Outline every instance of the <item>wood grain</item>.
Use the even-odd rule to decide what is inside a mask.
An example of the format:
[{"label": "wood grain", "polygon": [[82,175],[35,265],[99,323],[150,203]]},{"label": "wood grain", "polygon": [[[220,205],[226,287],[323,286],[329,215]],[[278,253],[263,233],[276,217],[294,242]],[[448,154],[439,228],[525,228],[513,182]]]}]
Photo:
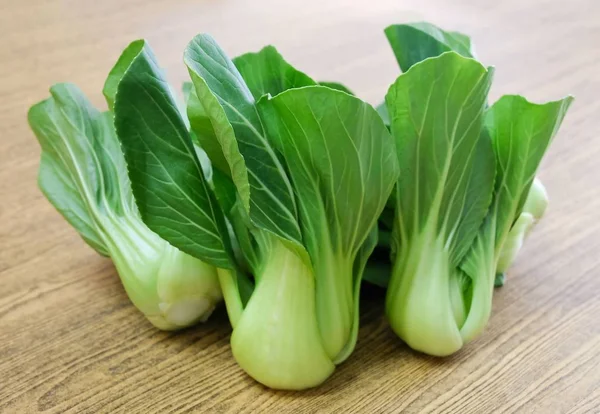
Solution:
[{"label": "wood grain", "polygon": [[[474,0],[346,1],[233,1],[1,0],[0,13],[0,411],[8,413],[142,412],[313,412],[600,413],[600,120],[600,3],[594,0],[552,0],[487,2]],[[163,333],[152,328],[129,302],[110,262],[94,254],[44,199],[35,185],[39,148],[24,119],[29,105],[46,97],[49,85],[63,80],[77,83],[96,104],[102,105],[101,88],[109,68],[130,39],[147,37],[174,85],[186,79],[181,55],[187,41],[200,32],[210,32],[232,56],[274,42],[286,58],[318,79],[342,81],[367,100],[376,104],[399,72],[381,30],[388,24],[422,18],[473,35],[481,60],[497,67],[492,94],[520,93],[539,101],[575,94],[576,100],[540,172],[551,197],[551,207],[512,270],[507,285],[495,293],[493,316],[484,335],[452,358],[438,359],[413,353],[391,333],[382,316],[382,292],[372,288],[363,293],[361,333],[356,351],[322,387],[302,393],[273,392],[253,382],[234,364],[228,343],[230,331],[223,308],[205,324],[177,333]]]}]

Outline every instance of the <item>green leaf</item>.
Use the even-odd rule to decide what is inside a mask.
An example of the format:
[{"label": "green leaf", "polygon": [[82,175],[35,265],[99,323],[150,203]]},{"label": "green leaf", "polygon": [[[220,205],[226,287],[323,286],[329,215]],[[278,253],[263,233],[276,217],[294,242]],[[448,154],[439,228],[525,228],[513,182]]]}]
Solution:
[{"label": "green leaf", "polygon": [[354,283],[352,268],[358,253],[384,207],[398,174],[398,168],[392,139],[375,110],[363,101],[345,93],[321,86],[289,90],[271,99],[262,99],[259,103],[260,114],[269,136],[282,154],[290,171],[297,197],[304,243],[309,253],[315,271],[319,325],[328,354],[335,360],[347,343],[354,322],[352,314]]},{"label": "green leaf", "polygon": [[[256,99],[268,93],[275,95],[287,89],[316,84],[313,80],[287,63],[274,47],[268,46],[256,53],[247,53],[232,60],[248,87]],[[188,116],[191,122],[192,129],[199,145],[206,149],[216,168],[231,177],[231,171],[228,163],[215,132],[211,118],[205,109],[196,92],[194,86],[191,82],[185,82],[184,87],[184,96],[186,100]],[[239,181],[247,186],[247,176],[240,177]],[[230,133],[228,125],[225,125],[225,131]],[[233,149],[233,154],[240,151]]]},{"label": "green leaf", "polygon": [[[493,206],[490,214],[495,217],[496,235],[496,243],[502,243],[513,223],[520,214],[534,179],[535,174],[544,154],[560,126],[568,108],[573,99],[570,97],[540,105],[531,103],[521,96],[509,95],[499,99],[486,113],[486,126],[491,135],[498,167]],[[502,246],[496,246],[498,251]]]},{"label": "green leaf", "polygon": [[98,217],[113,207],[118,211],[131,205],[126,196],[121,202],[118,195],[125,191],[122,187],[128,184],[125,178],[118,178],[125,166],[113,131],[106,127],[106,116],[97,111],[78,88],[71,84],[58,84],[49,89],[52,97],[33,106],[28,113],[28,121],[42,148],[42,154],[38,179],[39,186],[49,200],[90,246],[103,255],[108,255],[108,249],[102,234],[102,227]]},{"label": "green leaf", "polygon": [[319,85],[328,87],[332,89],[341,91],[347,93],[351,95],[355,95],[351,90],[344,85],[340,83],[336,82],[332,82],[322,81],[324,82],[319,82]]},{"label": "green leaf", "polygon": [[[225,159],[229,169],[224,172],[232,177],[244,206],[249,210],[250,218],[255,225],[273,233],[297,246],[301,246],[301,235],[297,220],[297,214],[293,190],[282,164],[267,138],[257,112],[253,95],[233,63],[209,35],[197,35],[186,48],[184,59],[195,87],[196,93],[211,120],[221,150],[220,155],[217,148],[208,148],[202,143],[211,160]],[[218,169],[221,162],[213,163]]]},{"label": "green leaf", "polygon": [[233,59],[233,63],[238,70],[248,88],[251,92],[255,100],[260,99],[263,95],[270,94],[274,96],[286,90],[299,87],[315,85],[317,83],[303,72],[299,71],[286,62],[273,46],[267,46],[256,53],[247,53]]},{"label": "green leaf", "polygon": [[323,250],[323,240],[330,240],[333,249],[347,255],[355,255],[367,236],[376,220],[374,212],[380,213],[394,184],[398,171],[393,142],[374,109],[364,102],[347,94],[324,87],[315,86],[299,89],[289,90],[271,99],[263,99],[259,104],[262,118],[271,138],[283,155],[293,180],[300,209],[304,240],[315,263]]},{"label": "green leaf", "polygon": [[557,131],[572,100],[571,97],[541,105],[531,103],[521,96],[503,96],[486,112],[485,123],[492,140],[497,169],[492,203],[483,225],[461,265],[461,269],[472,279],[472,299],[470,311],[460,333],[465,343],[470,341],[482,331],[490,316],[494,281],[499,262],[512,225],[519,216],[541,160]]},{"label": "green leaf", "polygon": [[[389,26],[385,29],[385,33],[400,67],[403,72],[407,72],[413,65],[420,62],[425,59],[438,56],[443,53],[450,51],[456,52],[466,57],[475,57],[474,48],[469,37],[459,32],[447,32],[429,23],[423,22],[418,23],[394,25]],[[390,124],[388,110],[384,101],[376,107],[386,126]]]},{"label": "green leaf", "polygon": [[249,211],[250,193],[248,175],[245,161],[240,152],[233,128],[223,108],[209,86],[199,75],[195,75],[188,66],[192,81],[193,88],[189,96],[187,110],[192,130],[197,138],[199,144],[207,154],[214,169],[220,171],[234,182],[236,189],[244,207]]},{"label": "green leaf", "polygon": [[[286,62],[273,46],[268,46],[255,53],[246,53],[232,60],[256,100],[266,94],[275,95],[287,89],[317,84],[310,77],[294,68]],[[226,172],[230,170],[223,155],[213,128],[211,120],[198,98],[192,82],[184,82],[183,91],[186,104],[188,108],[188,114],[195,134],[200,136],[199,142],[210,148],[216,145],[215,149],[208,150],[216,158],[215,162],[219,164],[219,169]]]},{"label": "green leaf", "polygon": [[[188,96],[188,113],[195,135],[201,137],[197,143],[208,149],[213,158],[213,163],[216,167],[213,179],[215,183],[214,189],[218,200],[232,224],[241,247],[234,249],[238,258],[243,257],[243,261],[252,269],[260,266],[259,252],[254,251],[252,237],[247,226],[248,214],[239,209],[236,197],[236,187],[231,179],[229,166],[214,130],[210,116],[206,112],[192,84],[185,86],[184,96]],[[257,98],[266,94],[273,95],[290,88],[314,85],[314,81],[288,64],[272,46],[268,46],[256,53],[248,53],[234,59],[234,63],[251,92]]]},{"label": "green leaf", "polygon": [[416,235],[430,231],[440,235],[449,247],[452,262],[457,265],[475,237],[491,200],[494,176],[494,160],[489,139],[486,135],[482,135],[483,113],[492,77],[492,70],[485,68],[475,60],[464,58],[452,51],[438,57],[423,61],[403,75],[391,86],[385,100],[390,111],[392,131],[395,138],[400,166],[403,171],[397,185],[397,215],[400,244],[407,243]]},{"label": "green leaf", "polygon": [[145,41],[140,39],[132,42],[127,47],[122,53],[116,63],[111,70],[104,84],[103,93],[108,104],[110,110],[113,110],[115,99],[117,92],[118,85],[132,62],[144,47]]},{"label": "green leaf", "polygon": [[192,138],[203,150],[211,161],[212,168],[220,171],[227,176],[231,177],[231,173],[228,162],[226,160],[215,132],[211,119],[197,95],[195,89],[192,84],[192,89],[187,92],[186,107],[187,116],[190,122],[190,126],[192,133]]},{"label": "green leaf", "polygon": [[127,171],[127,165],[114,126],[114,117],[112,112],[104,112],[97,118],[95,123],[97,140],[95,141],[94,150],[100,166],[100,170],[103,175],[104,191],[104,195],[107,201],[111,206],[111,210],[118,215],[125,215],[130,212],[137,212],[137,207],[131,189],[131,185]]},{"label": "green leaf", "polygon": [[178,109],[177,104],[150,49],[145,43],[134,42],[138,53],[132,59],[118,85],[115,103],[115,125],[127,162],[134,195],[142,217],[147,226],[179,249],[218,267],[232,268],[232,259],[224,218],[213,195],[209,190],[188,131]]},{"label": "green leaf", "polygon": [[397,61],[402,71],[407,72],[411,66],[428,58],[438,56],[446,52],[453,51],[465,57],[475,57],[470,38],[462,33],[445,31],[434,25],[424,22],[395,25],[388,26],[385,30],[385,34],[392,48]]},{"label": "green leaf", "polygon": [[78,187],[74,182],[73,178],[63,167],[60,162],[51,157],[46,153],[42,153],[38,174],[38,185],[45,196],[67,221],[70,225],[74,227],[87,244],[103,256],[109,256],[107,247],[92,217],[84,199],[80,196]]},{"label": "green leaf", "polygon": [[448,42],[448,46],[452,47],[452,50],[466,57],[470,57],[477,58],[474,44],[469,36],[460,32],[454,31],[450,31],[445,34],[453,39]]},{"label": "green leaf", "polygon": [[536,104],[529,102],[524,97],[513,95],[505,95],[486,111],[485,120],[486,128],[491,137],[497,168],[492,203],[483,226],[478,233],[479,242],[475,243],[462,265],[463,270],[473,278],[477,278],[480,273],[491,266],[495,270],[498,259],[510,230],[520,215],[535,178],[535,174],[543,156],[560,126],[573,97],[569,97],[544,104]]},{"label": "green leaf", "polygon": [[[266,94],[275,95],[290,88],[314,85],[315,83],[310,77],[294,68],[286,62],[273,46],[268,46],[256,53],[246,53],[232,60],[246,84],[256,99]],[[188,114],[194,133],[199,145],[208,148],[207,152],[210,154],[216,167],[227,174],[230,169],[212,125],[211,119],[197,95],[192,82],[185,82],[183,88]]]}]

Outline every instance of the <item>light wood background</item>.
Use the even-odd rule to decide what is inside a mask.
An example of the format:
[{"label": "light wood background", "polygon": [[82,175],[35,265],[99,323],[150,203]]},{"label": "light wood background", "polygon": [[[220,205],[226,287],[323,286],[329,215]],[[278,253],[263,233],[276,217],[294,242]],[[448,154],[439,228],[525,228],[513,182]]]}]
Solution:
[{"label": "light wood background", "polygon": [[[599,413],[600,407],[600,4],[597,0],[410,1],[384,0],[222,1],[94,0],[0,0],[0,411],[8,413],[57,412],[314,412]],[[511,273],[507,285],[495,293],[493,315],[485,334],[452,358],[438,359],[413,353],[392,334],[382,316],[382,292],[369,288],[363,296],[361,333],[356,351],[321,388],[300,393],[273,392],[255,383],[234,364],[228,343],[230,331],[223,308],[208,323],[177,333],[162,333],[153,328],[130,304],[109,261],[94,254],[42,196],[35,185],[39,148],[25,121],[29,105],[46,97],[49,85],[65,80],[78,84],[98,105],[102,105],[101,88],[108,71],[129,40],[147,37],[175,86],[186,78],[181,52],[196,33],[209,31],[232,56],[273,42],[287,59],[319,80],[340,80],[368,101],[376,104],[399,73],[382,31],[387,24],[423,19],[473,35],[482,62],[497,66],[492,96],[517,92],[539,102],[574,93],[576,100],[540,171],[552,199],[547,216],[535,231]]]}]

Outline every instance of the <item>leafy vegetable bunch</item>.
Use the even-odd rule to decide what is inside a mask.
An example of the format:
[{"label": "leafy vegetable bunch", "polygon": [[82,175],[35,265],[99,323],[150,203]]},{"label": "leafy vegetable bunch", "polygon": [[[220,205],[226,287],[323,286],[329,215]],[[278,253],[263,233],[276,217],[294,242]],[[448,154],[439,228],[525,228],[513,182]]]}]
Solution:
[{"label": "leafy vegetable bunch", "polygon": [[287,63],[272,45],[231,60],[209,35],[197,35],[188,45],[183,56],[192,82],[184,84],[185,106],[179,103],[145,40],[131,42],[108,75],[104,88],[108,111],[97,111],[74,85],[59,84],[51,88],[51,97],[31,107],[28,120],[43,149],[38,180],[43,193],[92,248],[112,259],[131,300],[158,329],[177,329],[207,318],[223,297],[232,327],[231,348],[236,361],[254,379],[274,389],[305,389],[322,383],[352,352],[357,341],[360,285],[363,278],[386,287],[386,313],[392,329],[412,348],[433,355],[451,355],[482,332],[490,315],[494,282],[509,267],[533,224],[542,216],[548,200],[543,186],[534,175],[571,102],[571,97],[539,105],[518,96],[504,96],[490,107],[487,97],[494,73],[476,60],[469,37],[424,23],[389,26],[385,32],[403,72],[390,87],[383,103],[375,109],[338,83],[316,81]]}]

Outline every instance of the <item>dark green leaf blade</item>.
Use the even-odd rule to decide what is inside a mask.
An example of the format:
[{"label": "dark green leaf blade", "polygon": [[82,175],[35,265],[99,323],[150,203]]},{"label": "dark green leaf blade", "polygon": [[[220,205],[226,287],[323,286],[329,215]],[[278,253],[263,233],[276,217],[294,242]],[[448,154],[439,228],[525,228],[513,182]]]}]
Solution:
[{"label": "dark green leaf blade", "polygon": [[314,85],[317,83],[304,73],[296,69],[283,59],[283,58],[273,46],[267,46],[255,53],[247,53],[234,58],[233,62],[256,101],[266,94],[270,94],[274,96],[288,89]]},{"label": "dark green leaf blade", "polygon": [[[323,240],[331,238],[333,249],[338,249],[348,255],[354,255],[362,244],[384,206],[398,173],[392,139],[374,109],[359,99],[344,93],[320,86],[289,90],[271,99],[262,99],[258,106],[270,136],[284,156],[294,183],[302,217],[304,240],[315,260],[323,249]],[[328,229],[334,229],[330,235]]]},{"label": "dark green leaf blade", "polygon": [[452,39],[448,43],[452,48],[452,50],[466,57],[470,57],[477,58],[475,47],[470,37],[460,32],[454,31],[450,31],[445,33]]},{"label": "dark green leaf blade", "polygon": [[140,39],[130,43],[120,56],[116,63],[110,71],[103,88],[103,93],[104,95],[110,110],[113,110],[116,95],[118,86],[125,73],[134,59],[137,57],[145,45],[145,40]]},{"label": "dark green leaf blade", "polygon": [[145,43],[131,62],[118,85],[115,103],[115,125],[127,162],[133,191],[141,216],[148,227],[181,250],[218,267],[232,268],[232,260],[224,218],[205,179],[186,126],[180,115],[177,105],[149,47]]},{"label": "dark green leaf blade", "polygon": [[[429,58],[438,56],[443,53],[453,51],[467,57],[475,57],[474,47],[471,42],[471,40],[467,35],[457,32],[447,32],[434,25],[424,22],[417,23],[394,25],[389,26],[385,29],[385,33],[400,67],[403,72],[407,71],[415,64]],[[388,110],[384,102],[377,106],[377,110],[380,114],[386,125],[390,125]]]},{"label": "dark green leaf blade", "polygon": [[455,32],[447,32],[434,25],[424,22],[395,25],[388,26],[385,30],[385,34],[391,46],[401,70],[405,72],[409,70],[411,66],[425,59],[437,56],[449,51],[454,51],[459,54],[466,57],[475,57],[469,37],[461,33]]},{"label": "dark green leaf blade", "polygon": [[500,98],[486,113],[485,124],[491,136],[498,167],[495,190],[493,209],[490,213],[495,217],[496,235],[496,243],[500,242],[505,238],[513,223],[520,214],[542,158],[555,135],[573,99],[569,97],[544,104],[536,104],[529,102],[523,97],[515,95],[508,95]]},{"label": "dark green leaf blade", "polygon": [[[229,174],[232,178],[246,207],[249,207],[250,217],[253,223],[297,245],[301,245],[301,235],[297,220],[297,214],[293,191],[285,170],[276,153],[268,141],[256,109],[254,97],[233,63],[209,35],[197,35],[186,48],[184,59],[195,87],[198,96],[211,120],[224,157],[230,169]],[[211,159],[219,156],[206,151]],[[246,180],[243,174],[247,174]]]}]

